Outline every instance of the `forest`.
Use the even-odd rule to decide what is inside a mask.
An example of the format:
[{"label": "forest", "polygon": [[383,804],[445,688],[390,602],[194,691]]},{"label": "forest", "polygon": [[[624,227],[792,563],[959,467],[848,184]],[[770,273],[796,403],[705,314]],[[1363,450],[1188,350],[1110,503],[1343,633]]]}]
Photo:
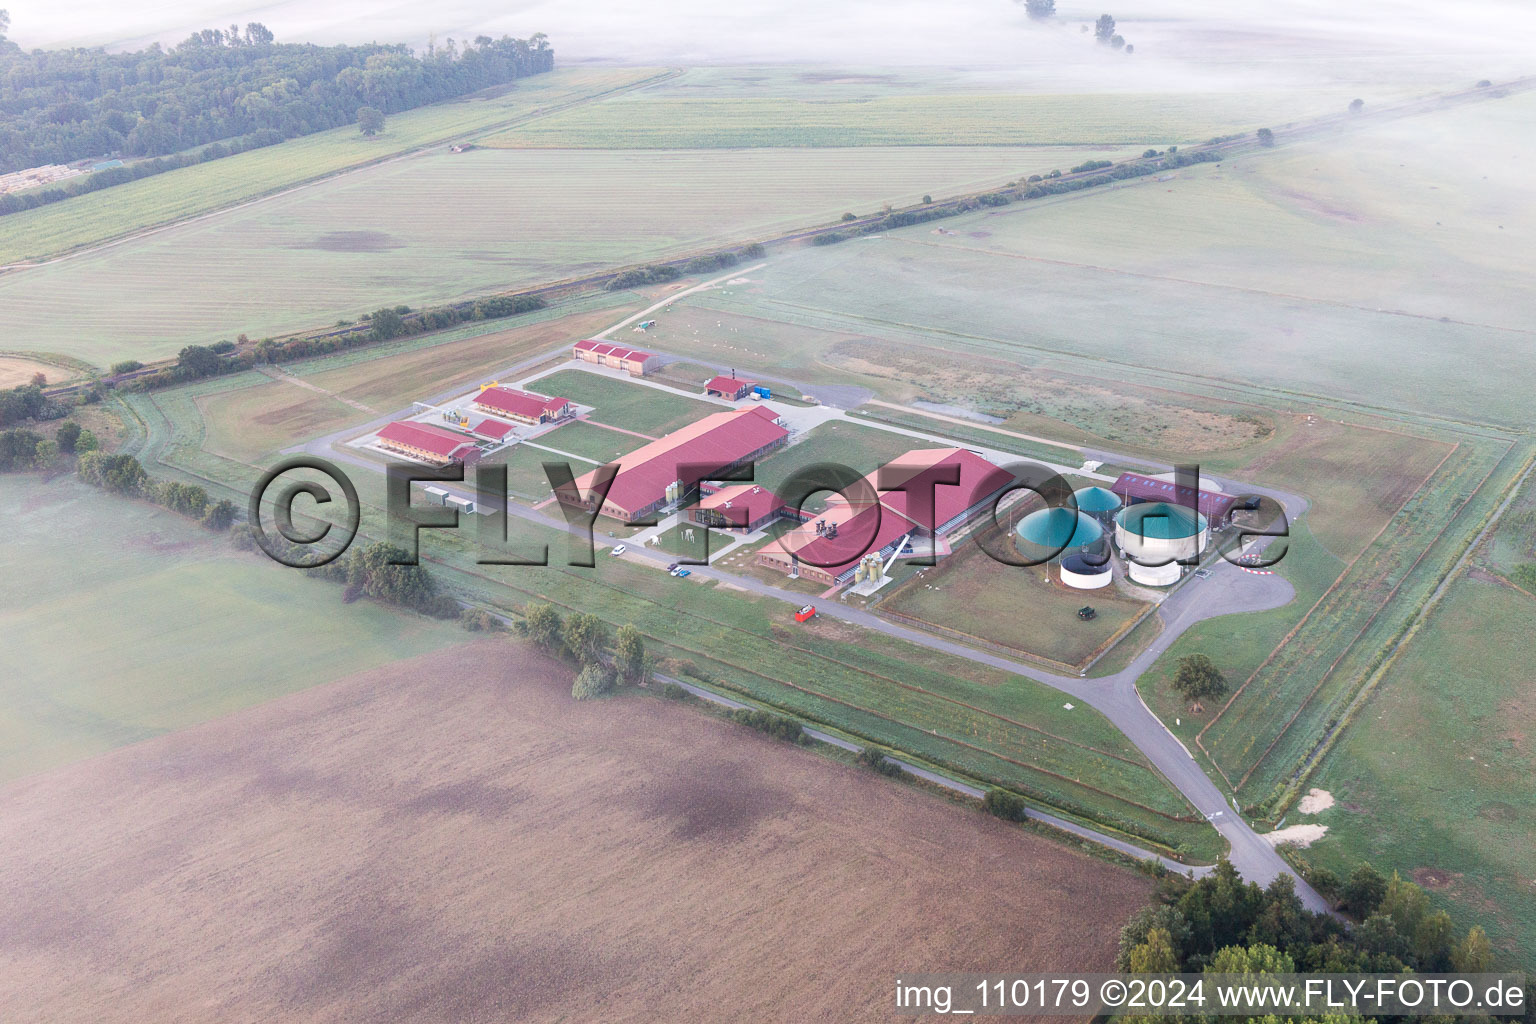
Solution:
[{"label": "forest", "polygon": [[[91,158],[169,157],[164,167],[205,160],[354,122],[362,105],[392,113],[469,94],[553,69],[553,51],[543,33],[524,39],[479,37],[461,48],[451,42],[418,56],[408,46],[377,44],[328,46],[278,43],[266,26],[253,22],[244,28],[206,29],[168,50],[157,44],[142,51],[117,53],[85,48],[25,51],[0,34],[0,173]],[[87,175],[93,189],[139,176],[130,165]],[[25,205],[49,201],[33,195]]]}]

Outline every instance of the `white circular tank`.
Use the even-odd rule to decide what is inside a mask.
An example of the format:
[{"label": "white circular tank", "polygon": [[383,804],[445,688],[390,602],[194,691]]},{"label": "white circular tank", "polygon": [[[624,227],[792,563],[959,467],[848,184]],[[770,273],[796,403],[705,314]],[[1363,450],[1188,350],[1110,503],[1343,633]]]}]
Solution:
[{"label": "white circular tank", "polygon": [[1188,507],[1159,502],[1129,505],[1115,514],[1115,542],[1127,559],[1130,578],[1136,582],[1152,586],[1167,586],[1178,580],[1182,571],[1179,561],[1196,559],[1205,549],[1210,535],[1206,518]]}]

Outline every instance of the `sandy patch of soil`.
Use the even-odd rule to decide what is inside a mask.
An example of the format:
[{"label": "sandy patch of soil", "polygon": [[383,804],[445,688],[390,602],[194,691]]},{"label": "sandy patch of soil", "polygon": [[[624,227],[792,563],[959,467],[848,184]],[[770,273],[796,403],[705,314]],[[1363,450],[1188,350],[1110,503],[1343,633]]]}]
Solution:
[{"label": "sandy patch of soil", "polygon": [[1298,811],[1303,814],[1316,814],[1335,806],[1335,799],[1328,791],[1318,788],[1312,788],[1298,803]]},{"label": "sandy patch of soil", "polygon": [[1293,845],[1302,848],[1306,848],[1323,837],[1328,832],[1328,827],[1320,824],[1297,824],[1263,834],[1260,836],[1272,846]]}]

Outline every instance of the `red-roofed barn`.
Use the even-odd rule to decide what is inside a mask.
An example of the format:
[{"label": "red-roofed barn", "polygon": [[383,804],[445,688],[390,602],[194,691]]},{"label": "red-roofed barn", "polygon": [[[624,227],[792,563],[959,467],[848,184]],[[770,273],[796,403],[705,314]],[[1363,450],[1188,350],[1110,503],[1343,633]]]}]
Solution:
[{"label": "red-roofed barn", "polygon": [[720,397],[733,401],[740,400],[750,393],[758,382],[739,379],[733,376],[719,375],[705,383],[705,394],[709,396]]},{"label": "red-roofed barn", "polygon": [[573,357],[592,363],[617,368],[637,377],[647,375],[658,363],[654,353],[594,339],[578,341],[573,347]]},{"label": "red-roofed barn", "polygon": [[463,435],[428,424],[412,421],[397,421],[386,425],[377,434],[381,446],[389,450],[429,464],[442,465],[469,460],[480,451],[473,441]]},{"label": "red-roofed barn", "polygon": [[541,424],[566,418],[574,414],[574,408],[567,399],[559,397],[547,397],[520,390],[501,387],[490,387],[482,390],[470,405],[478,411],[526,424]]},{"label": "red-roofed barn", "polygon": [[[704,467],[689,475],[706,479],[712,473],[720,473],[765,456],[785,444],[789,434],[770,409],[758,406],[747,409],[724,411],[703,418],[671,434],[651,442],[617,460],[619,467],[601,509],[601,514],[627,522],[640,520],[675,500],[688,500],[692,494],[668,494],[674,484],[682,483],[683,467]],[[596,471],[590,471],[575,481],[578,494],[556,492],[561,502],[589,510],[594,506],[590,495]]]}]

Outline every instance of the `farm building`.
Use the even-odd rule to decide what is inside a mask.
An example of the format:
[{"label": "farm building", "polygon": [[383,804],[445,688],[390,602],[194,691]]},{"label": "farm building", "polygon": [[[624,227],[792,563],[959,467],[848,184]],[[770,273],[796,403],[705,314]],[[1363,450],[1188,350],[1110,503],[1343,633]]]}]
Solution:
[{"label": "farm building", "polygon": [[991,509],[1000,494],[1013,482],[1010,474],[966,449],[950,448],[909,451],[866,478],[877,500],[860,502],[837,496],[829,500],[825,512],[766,546],[759,553],[758,564],[783,572],[831,585],[852,579],[864,557],[875,553],[888,560],[914,538],[946,538]]},{"label": "farm building", "polygon": [[706,396],[719,397],[734,401],[743,399],[756,388],[758,382],[739,379],[734,376],[719,375],[706,382],[704,386]]},{"label": "farm building", "polygon": [[[629,523],[641,520],[669,504],[690,499],[693,494],[677,490],[685,475],[696,480],[719,474],[775,451],[787,442],[788,432],[770,409],[759,407],[715,413],[623,456],[600,513]],[[577,494],[557,493],[557,497],[564,503],[589,510],[594,506],[590,494],[597,471],[590,471],[576,480]]]},{"label": "farm building", "polygon": [[1133,581],[1151,586],[1166,586],[1178,581],[1183,571],[1182,561],[1193,561],[1204,551],[1209,537],[1209,523],[1206,516],[1184,505],[1161,502],[1143,502],[1123,508],[1115,517],[1115,543],[1127,559],[1129,575]]},{"label": "farm building", "polygon": [[478,411],[512,420],[519,423],[536,425],[566,419],[574,414],[574,407],[567,399],[559,397],[548,397],[515,389],[493,386],[484,388],[476,398],[472,400],[471,406]]},{"label": "farm building", "polygon": [[713,528],[742,528],[753,531],[762,529],[785,511],[785,503],[772,492],[755,484],[739,484],[721,488],[708,484],[701,484],[699,500],[686,514],[689,521]]},{"label": "farm building", "polygon": [[513,430],[513,425],[501,420],[493,419],[484,419],[470,430],[476,436],[490,441],[499,442],[503,440],[507,434]]},{"label": "farm building", "polygon": [[573,357],[595,364],[617,368],[637,377],[647,375],[657,364],[657,358],[654,353],[593,339],[578,341],[573,347]]},{"label": "farm building", "polygon": [[1196,509],[1209,523],[1224,524],[1233,508],[1239,506],[1239,499],[1215,489],[1182,486],[1171,480],[1128,472],[1122,474],[1111,487],[1115,496],[1126,506],[1145,502],[1170,503]]},{"label": "farm building", "polygon": [[431,425],[413,421],[398,421],[388,424],[377,433],[379,444],[386,449],[432,465],[443,465],[471,460],[479,451],[478,447],[466,436]]}]

